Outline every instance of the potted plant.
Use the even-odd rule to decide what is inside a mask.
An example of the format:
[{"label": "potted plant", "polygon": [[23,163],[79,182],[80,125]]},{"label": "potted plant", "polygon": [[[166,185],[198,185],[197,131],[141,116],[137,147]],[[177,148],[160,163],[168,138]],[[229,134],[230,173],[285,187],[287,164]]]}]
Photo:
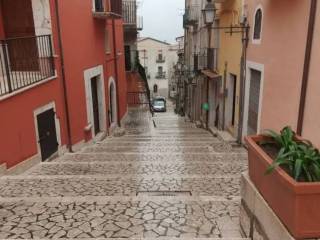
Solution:
[{"label": "potted plant", "polygon": [[308,141],[304,140],[295,134],[290,127],[285,127],[280,134],[270,130],[265,135],[251,136],[246,137],[245,140],[248,146],[249,174],[250,178],[261,194],[269,205],[295,238],[299,239],[320,237],[320,152]]}]

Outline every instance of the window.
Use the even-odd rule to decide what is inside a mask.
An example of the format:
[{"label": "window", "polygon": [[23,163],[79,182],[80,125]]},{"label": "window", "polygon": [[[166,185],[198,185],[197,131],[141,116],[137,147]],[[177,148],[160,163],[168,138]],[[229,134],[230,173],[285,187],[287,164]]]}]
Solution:
[{"label": "window", "polygon": [[94,0],[94,8],[95,12],[102,12],[104,11],[104,7],[103,0]]},{"label": "window", "polygon": [[163,59],[163,56],[161,52],[159,55],[158,53],[158,59],[161,60]]},{"label": "window", "polygon": [[105,49],[106,53],[109,53],[107,54],[111,53],[110,40],[109,32],[107,28],[105,31]]},{"label": "window", "polygon": [[259,40],[261,39],[262,23],[262,9],[260,8],[256,11],[255,16],[254,27],[253,40]]},{"label": "window", "polygon": [[163,68],[164,67],[160,66],[158,68],[158,73],[162,73],[163,72]]},{"label": "window", "polygon": [[156,83],[153,87],[153,92],[156,93],[158,92],[158,85]]}]

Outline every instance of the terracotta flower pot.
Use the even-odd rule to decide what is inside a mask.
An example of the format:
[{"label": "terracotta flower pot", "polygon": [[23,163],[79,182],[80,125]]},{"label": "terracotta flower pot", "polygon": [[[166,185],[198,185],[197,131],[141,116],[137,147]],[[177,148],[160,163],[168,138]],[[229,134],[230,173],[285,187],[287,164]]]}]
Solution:
[{"label": "terracotta flower pot", "polygon": [[257,143],[266,139],[262,136],[248,136],[245,140],[248,145],[249,175],[253,183],[269,205],[295,238],[299,239],[312,238],[320,238],[320,183],[298,183],[281,168],[277,168],[274,172],[269,175],[266,175],[267,168],[273,163],[273,159],[271,159]]}]

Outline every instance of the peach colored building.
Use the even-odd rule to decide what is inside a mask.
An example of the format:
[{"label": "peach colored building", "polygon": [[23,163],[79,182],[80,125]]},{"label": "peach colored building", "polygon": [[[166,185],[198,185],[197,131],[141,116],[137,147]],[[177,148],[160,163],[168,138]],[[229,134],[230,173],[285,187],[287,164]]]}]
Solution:
[{"label": "peach colored building", "polygon": [[[279,1],[271,0],[246,0],[244,6],[250,27],[250,38],[247,52],[243,123],[243,135],[259,133],[266,129],[280,130],[285,126],[289,125],[304,137],[309,139],[319,147],[320,143],[320,110],[319,106],[320,100],[320,70],[318,66],[320,59],[320,48],[318,44],[320,39],[320,5],[316,6],[316,1],[284,0]],[[306,95],[305,102],[303,96],[304,92]],[[308,57],[310,52],[310,60]]]}]

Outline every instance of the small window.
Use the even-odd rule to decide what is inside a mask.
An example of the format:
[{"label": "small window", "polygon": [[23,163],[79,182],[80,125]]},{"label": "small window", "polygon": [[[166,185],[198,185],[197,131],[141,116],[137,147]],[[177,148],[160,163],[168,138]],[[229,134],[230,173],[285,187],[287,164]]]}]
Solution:
[{"label": "small window", "polygon": [[110,40],[109,32],[107,28],[105,31],[105,49],[106,53],[111,53]]},{"label": "small window", "polygon": [[254,29],[253,39],[256,40],[260,40],[261,38],[262,22],[262,10],[259,8],[256,12],[255,16]]},{"label": "small window", "polygon": [[158,53],[158,59],[161,60],[163,59],[163,56],[161,52],[159,55]]},{"label": "small window", "polygon": [[158,92],[158,85],[156,83],[153,87],[153,92],[156,93]]},{"label": "small window", "polygon": [[161,73],[163,72],[163,67],[161,66],[158,67],[158,72]]}]

